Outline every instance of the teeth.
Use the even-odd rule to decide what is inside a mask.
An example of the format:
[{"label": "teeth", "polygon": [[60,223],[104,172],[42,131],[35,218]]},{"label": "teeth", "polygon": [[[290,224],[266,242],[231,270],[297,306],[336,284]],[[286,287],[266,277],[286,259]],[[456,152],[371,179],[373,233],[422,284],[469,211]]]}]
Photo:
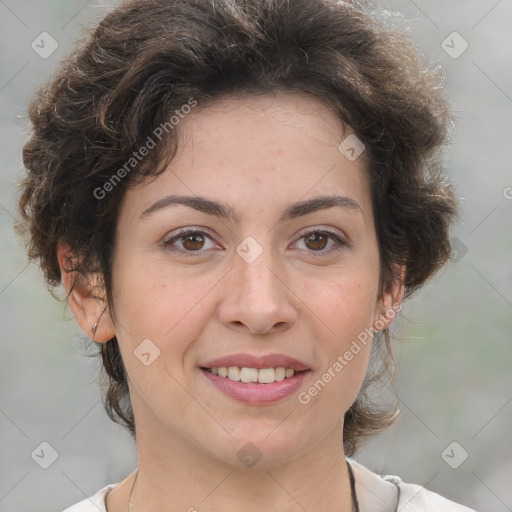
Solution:
[{"label": "teeth", "polygon": [[258,369],[252,368],[242,367],[240,370],[240,380],[247,383],[254,382],[258,382],[258,373],[259,373]]},{"label": "teeth", "polygon": [[[276,381],[280,381],[284,379],[286,376],[286,372],[285,368],[281,367],[279,367],[275,369],[275,379]],[[293,370],[290,371],[294,372]],[[292,375],[293,377],[293,372]]]},{"label": "teeth", "polygon": [[240,381],[241,379],[241,372],[239,368],[237,367],[228,367],[228,378],[234,381]]},{"label": "teeth", "polygon": [[258,374],[258,382],[261,383],[270,383],[275,382],[275,370],[272,368],[266,368],[264,369],[259,369]]},{"label": "teeth", "polygon": [[219,368],[210,368],[211,373],[220,377],[227,377],[227,378],[235,381],[250,382],[257,382],[261,384],[270,384],[273,382],[277,382],[294,376],[295,372],[292,368],[285,368],[281,366],[277,368],[252,368],[233,366],[222,366]]},{"label": "teeth", "polygon": [[294,369],[281,367],[273,368],[263,368],[261,369],[245,367],[221,367],[208,369],[212,374],[228,378],[234,381],[241,381],[247,383],[258,383],[265,384],[283,380],[283,379],[292,377],[295,373]]}]

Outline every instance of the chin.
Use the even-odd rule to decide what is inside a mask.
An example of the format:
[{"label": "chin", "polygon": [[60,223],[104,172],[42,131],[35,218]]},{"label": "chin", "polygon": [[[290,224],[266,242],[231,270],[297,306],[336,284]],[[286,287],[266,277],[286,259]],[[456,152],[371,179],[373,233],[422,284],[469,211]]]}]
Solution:
[{"label": "chin", "polygon": [[226,424],[226,430],[232,433],[233,438],[226,434],[220,442],[213,444],[211,438],[203,444],[211,455],[218,460],[240,468],[265,470],[288,463],[298,457],[302,451],[307,451],[307,443],[315,444],[310,435],[306,435],[296,428],[289,427],[285,428],[283,420],[275,421],[265,421],[263,425],[256,425],[253,420],[239,427],[235,434]]}]

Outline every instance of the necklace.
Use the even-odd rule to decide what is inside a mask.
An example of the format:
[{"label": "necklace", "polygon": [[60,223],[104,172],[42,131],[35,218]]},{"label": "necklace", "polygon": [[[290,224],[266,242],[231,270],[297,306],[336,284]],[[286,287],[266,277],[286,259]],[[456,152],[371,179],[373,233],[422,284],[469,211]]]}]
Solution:
[{"label": "necklace", "polygon": [[138,468],[137,468],[135,477],[130,496],[128,506],[128,512],[132,512],[133,500],[134,493],[136,481],[137,481],[138,473]]},{"label": "necklace", "polygon": [[[348,461],[346,461],[349,473],[349,477],[351,490],[353,512],[360,512],[355,487],[355,480],[354,476],[353,471]],[[137,469],[129,500],[128,507],[128,512],[132,512],[134,492],[135,489],[135,485],[137,481],[138,473],[138,469]]]},{"label": "necklace", "polygon": [[349,473],[349,476],[351,491],[352,500],[353,512],[360,512],[359,508],[359,504],[357,498],[355,486],[355,478],[350,463],[346,461]]}]

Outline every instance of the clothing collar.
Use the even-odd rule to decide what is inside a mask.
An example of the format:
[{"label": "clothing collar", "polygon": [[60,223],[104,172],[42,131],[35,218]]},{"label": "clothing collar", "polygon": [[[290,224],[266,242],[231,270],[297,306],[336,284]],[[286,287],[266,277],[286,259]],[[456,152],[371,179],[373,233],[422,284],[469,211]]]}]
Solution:
[{"label": "clothing collar", "polygon": [[355,488],[360,511],[385,512],[395,512],[397,509],[400,491],[397,483],[391,478],[388,480],[374,473],[351,458],[347,459],[353,470],[355,481]]}]

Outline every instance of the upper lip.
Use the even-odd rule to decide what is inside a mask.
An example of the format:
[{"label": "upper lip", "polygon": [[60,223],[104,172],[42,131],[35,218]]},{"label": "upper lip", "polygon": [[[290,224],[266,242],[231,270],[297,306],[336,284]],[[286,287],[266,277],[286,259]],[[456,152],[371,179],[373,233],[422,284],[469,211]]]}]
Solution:
[{"label": "upper lip", "polygon": [[310,368],[307,365],[298,360],[282,354],[270,354],[262,356],[255,356],[243,353],[239,353],[226,356],[210,361],[200,367],[207,368],[234,367],[263,368],[274,368],[281,367],[290,368],[299,371],[307,370]]}]

